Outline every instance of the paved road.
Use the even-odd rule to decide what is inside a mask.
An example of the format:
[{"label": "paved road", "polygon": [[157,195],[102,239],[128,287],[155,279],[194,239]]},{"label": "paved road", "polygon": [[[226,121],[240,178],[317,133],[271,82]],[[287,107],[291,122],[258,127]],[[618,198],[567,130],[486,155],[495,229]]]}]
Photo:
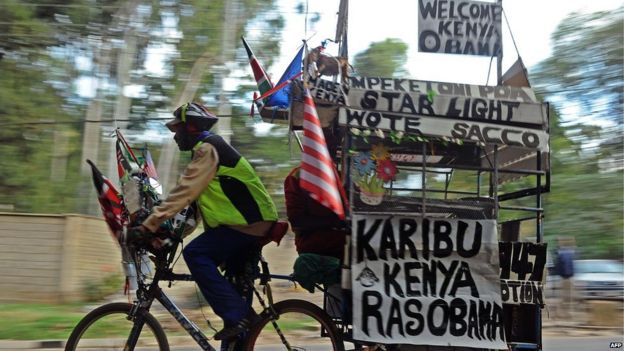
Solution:
[{"label": "paved road", "polygon": [[[611,342],[624,342],[624,336],[603,336],[581,337],[546,337],[544,340],[544,346],[543,351],[608,351],[617,350],[609,347]],[[46,349],[38,348],[30,348],[25,345],[18,345],[16,344],[11,346],[7,345],[0,345],[0,350],[15,350],[24,351],[28,350],[41,351],[47,350],[52,351],[62,350],[59,348],[50,348]],[[177,351],[195,351],[199,349],[196,345],[186,345],[184,346],[172,346],[170,350]],[[267,347],[265,348],[259,348],[255,351],[266,351],[281,350],[284,348],[278,347]],[[305,351],[321,351],[327,349],[323,347],[308,346]],[[141,351],[157,351],[152,348],[140,348]],[[623,351],[624,348],[618,348]],[[95,351],[96,349],[91,350]]]},{"label": "paved road", "polygon": [[[584,337],[580,338],[574,337],[575,338],[567,337],[556,337],[544,339],[544,351],[608,351],[619,350],[610,348],[609,346],[611,342],[618,342],[622,343],[624,339],[624,336],[606,337],[601,336],[599,337]],[[622,348],[618,349],[622,351]]]},{"label": "paved road", "polygon": [[[544,339],[544,346],[543,351],[608,351],[619,350],[617,349],[611,349],[609,346],[611,342],[624,342],[624,336],[614,337],[607,337],[601,336],[599,337],[553,337]],[[279,347],[268,347],[264,348],[259,348],[255,351],[277,351],[283,349]],[[312,346],[306,347],[306,351],[316,351],[325,350],[325,348]],[[195,350],[198,348],[186,347],[181,348],[172,348],[172,350],[179,351],[188,351]],[[620,350],[624,350],[621,347]]]}]

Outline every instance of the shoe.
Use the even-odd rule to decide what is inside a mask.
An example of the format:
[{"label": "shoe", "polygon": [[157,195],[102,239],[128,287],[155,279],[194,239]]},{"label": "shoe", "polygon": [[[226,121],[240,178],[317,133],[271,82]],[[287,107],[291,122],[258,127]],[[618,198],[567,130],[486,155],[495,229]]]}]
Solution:
[{"label": "shoe", "polygon": [[247,316],[233,326],[226,327],[216,333],[213,338],[216,340],[228,340],[232,339],[245,332],[259,319],[259,315],[254,311],[252,310]]}]

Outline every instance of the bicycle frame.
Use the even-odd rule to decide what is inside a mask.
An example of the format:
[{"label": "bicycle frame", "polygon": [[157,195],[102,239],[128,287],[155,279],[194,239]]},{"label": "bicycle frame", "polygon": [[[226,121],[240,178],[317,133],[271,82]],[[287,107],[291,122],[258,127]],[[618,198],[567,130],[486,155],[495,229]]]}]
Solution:
[{"label": "bicycle frame", "polygon": [[[209,340],[194,322],[187,318],[182,311],[167,295],[158,284],[162,281],[166,281],[170,282],[179,281],[195,282],[191,274],[181,274],[173,272],[171,266],[179,243],[175,243],[168,251],[154,254],[155,272],[151,282],[145,283],[145,276],[138,272],[137,277],[138,288],[137,289],[137,299],[134,304],[134,308],[128,317],[129,319],[138,320],[129,337],[127,345],[133,347],[141,331],[143,325],[140,320],[141,316],[138,312],[142,310],[149,311],[154,300],[158,301],[203,350],[210,351],[217,351],[209,342]],[[277,279],[285,279],[292,280],[292,277],[286,276],[273,276],[268,273],[268,266],[264,265],[265,270],[260,276],[261,284],[271,279],[267,277],[274,277]],[[271,299],[268,307],[254,286],[253,289],[261,304],[265,310],[270,309]],[[136,265],[136,257],[140,257],[142,253],[136,250],[131,250],[134,254],[132,258]]]},{"label": "bicycle frame", "polygon": [[[160,281],[195,281],[190,274],[178,274],[174,273],[168,268],[164,268],[156,267],[156,271],[153,280],[149,285],[145,285],[141,280],[139,283],[139,287],[137,291],[137,299],[134,309],[129,318],[137,318],[139,309],[149,310],[154,300],[158,301],[180,325],[196,342],[203,350],[210,351],[217,351],[210,343],[208,339],[194,322],[187,318],[180,308],[175,305],[175,304],[159,286]],[[133,330],[128,341],[132,341],[134,333],[138,336],[140,332],[141,326]]]}]

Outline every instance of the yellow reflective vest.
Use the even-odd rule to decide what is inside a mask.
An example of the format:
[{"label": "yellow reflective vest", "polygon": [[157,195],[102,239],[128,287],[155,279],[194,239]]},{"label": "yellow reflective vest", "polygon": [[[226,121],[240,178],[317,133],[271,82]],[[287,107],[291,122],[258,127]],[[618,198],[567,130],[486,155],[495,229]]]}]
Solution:
[{"label": "yellow reflective vest", "polygon": [[201,211],[205,224],[212,228],[222,225],[244,225],[262,221],[274,221],[278,219],[276,207],[260,179],[248,161],[218,135],[212,134],[194,146],[194,150],[198,149],[203,143],[209,143],[216,148],[219,158],[219,165],[215,177],[202,192],[197,201]]}]

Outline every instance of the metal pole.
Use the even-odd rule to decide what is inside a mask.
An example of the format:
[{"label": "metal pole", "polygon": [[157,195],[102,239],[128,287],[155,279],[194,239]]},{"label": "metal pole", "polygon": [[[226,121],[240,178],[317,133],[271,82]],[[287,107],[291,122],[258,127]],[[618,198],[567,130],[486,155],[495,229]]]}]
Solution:
[{"label": "metal pole", "polygon": [[[537,243],[542,242],[543,238],[543,226],[542,219],[544,214],[542,210],[541,212],[537,212],[536,221],[536,233]],[[541,189],[541,175],[538,173],[536,176],[536,184],[537,182],[536,191],[536,208],[542,208]],[[537,166],[538,172],[542,167],[542,160],[541,151],[537,150]]]},{"label": "metal pole", "polygon": [[498,184],[499,180],[498,173],[498,169],[499,165],[498,160],[498,145],[494,145],[494,168],[492,189],[494,201],[494,216],[497,221],[498,221],[498,208],[499,204],[498,197]]},{"label": "metal pole", "polygon": [[426,154],[427,150],[425,142],[422,142],[422,151],[423,159],[421,171],[421,175],[422,179],[421,178],[422,185],[421,183],[422,205],[422,216],[424,219],[426,212],[426,191],[427,193],[426,184],[426,169],[427,171],[426,162]]},{"label": "metal pole", "polygon": [[[497,53],[497,85],[502,85],[502,66],[503,52],[502,33],[499,33],[501,34],[499,46],[499,50]],[[499,18],[501,25],[500,27],[502,32],[502,0],[497,0],[497,3],[501,10],[501,18]]]},{"label": "metal pole", "polygon": [[338,55],[348,59],[347,35],[348,29],[348,14],[349,0],[341,0],[339,6],[338,18],[335,39],[336,42],[339,42],[339,51]]}]

